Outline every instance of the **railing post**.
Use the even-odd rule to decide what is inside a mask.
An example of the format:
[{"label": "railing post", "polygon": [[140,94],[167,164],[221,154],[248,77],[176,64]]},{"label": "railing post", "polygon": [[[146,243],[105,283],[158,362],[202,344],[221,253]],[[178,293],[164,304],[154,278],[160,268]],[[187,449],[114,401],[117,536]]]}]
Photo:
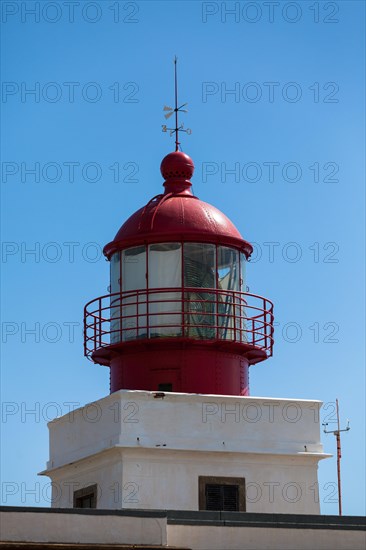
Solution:
[{"label": "railing post", "polygon": [[237,341],[236,332],[236,293],[234,290],[233,297],[233,305],[232,303],[233,311],[234,329],[234,339],[235,343]]},{"label": "railing post", "polygon": [[102,347],[102,319],[101,314],[102,316],[102,309],[101,311],[102,305],[102,301],[100,297],[98,302],[99,310],[99,347]]},{"label": "railing post", "polygon": [[83,327],[84,345],[84,356],[87,356],[87,328],[86,330],[87,322],[86,323],[87,316],[87,312],[85,308],[84,309],[84,318]]},{"label": "railing post", "polygon": [[93,342],[94,352],[97,348],[97,334],[96,321],[96,317],[94,314],[94,320],[93,324],[94,326],[93,330],[94,330],[93,338]]},{"label": "railing post", "polygon": [[271,312],[270,317],[271,321],[270,334],[271,339],[270,342],[270,353],[272,357],[273,349],[273,340],[274,328],[273,323],[274,325],[273,305],[271,303]]},{"label": "railing post", "polygon": [[122,342],[123,334],[123,299],[122,292],[121,290],[119,297],[119,316],[118,314],[119,324],[120,337],[119,341]]},{"label": "railing post", "polygon": [[215,331],[217,341],[219,338],[219,314],[218,316],[219,308],[219,292],[216,288],[215,293],[215,318],[216,329]]},{"label": "railing post", "polygon": [[240,314],[240,341],[242,342],[246,342],[247,340],[247,316],[246,318],[247,312],[246,307],[247,305],[245,292],[241,293]]},{"label": "railing post", "polygon": [[137,337],[139,337],[139,318],[139,290],[137,290],[136,303],[136,312],[137,330]]},{"label": "railing post", "polygon": [[263,299],[263,304],[264,322],[264,345],[266,351],[267,349],[267,314],[266,305],[266,301],[267,300]]},{"label": "railing post", "polygon": [[149,295],[150,290],[148,287],[146,290],[146,324],[147,338],[150,338],[150,328],[149,309],[149,303],[150,293]]},{"label": "railing post", "polygon": [[183,339],[186,335],[185,332],[185,314],[186,304],[185,299],[184,282],[184,278],[183,281],[182,287],[181,302],[182,320],[181,322],[182,326],[181,331],[182,329],[182,335]]}]

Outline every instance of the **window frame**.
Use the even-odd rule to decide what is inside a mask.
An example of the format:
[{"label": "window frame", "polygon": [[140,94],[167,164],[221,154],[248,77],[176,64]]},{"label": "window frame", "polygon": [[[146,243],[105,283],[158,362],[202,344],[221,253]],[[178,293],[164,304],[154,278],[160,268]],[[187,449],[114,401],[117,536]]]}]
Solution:
[{"label": "window frame", "polygon": [[[97,509],[97,484],[93,484],[81,489],[76,490],[73,494],[73,508],[82,509]],[[88,498],[91,497],[91,507],[83,507],[78,505],[78,501]]]},{"label": "window frame", "polygon": [[[245,478],[237,477],[208,476],[207,476],[199,476],[198,481],[198,490],[199,510],[207,511],[206,494],[206,486],[211,484],[220,485],[230,485],[238,487],[238,512],[246,512],[246,489]],[[229,511],[227,510],[217,510],[220,511]]]}]

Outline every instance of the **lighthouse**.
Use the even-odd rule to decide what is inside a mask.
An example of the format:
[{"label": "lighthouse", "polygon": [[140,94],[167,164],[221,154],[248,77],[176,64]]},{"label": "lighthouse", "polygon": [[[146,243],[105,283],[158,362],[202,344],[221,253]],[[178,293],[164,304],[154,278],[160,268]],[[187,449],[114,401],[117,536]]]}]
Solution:
[{"label": "lighthouse", "polygon": [[191,158],[180,150],[179,132],[191,133],[178,123],[178,114],[187,111],[178,103],[177,62],[174,58],[175,108],[164,107],[165,119],[175,114],[175,127],[170,129],[163,125],[163,130],[175,135],[175,150],[162,160],[160,168],[165,192],[156,195],[123,224],[112,241],[105,246],[104,253],[110,264],[110,294],[96,298],[86,305],[84,319],[85,355],[93,361],[110,367],[110,391],[114,392],[121,389],[233,395],[249,395],[248,367],[272,355],[273,341],[273,305],[269,300],[246,292],[245,265],[254,249],[221,211],[193,195],[191,181],[194,171],[194,164]]},{"label": "lighthouse", "polygon": [[109,366],[111,393],[123,389],[229,395],[249,395],[248,367],[272,355],[273,341],[273,305],[269,300],[246,292],[245,265],[253,250],[251,244],[244,240],[230,220],[216,208],[193,195],[191,190],[194,165],[190,157],[180,150],[167,155],[161,163],[164,191],[150,200],[124,223],[113,240],[105,246],[104,253],[110,263],[110,294],[93,299],[85,308],[85,355],[97,363]]},{"label": "lighthouse", "polygon": [[52,507],[75,508],[247,512],[320,514],[317,473],[319,460],[326,458],[320,439],[319,418],[320,401],[250,396],[248,369],[272,356],[274,340],[273,304],[269,299],[246,291],[246,266],[253,249],[226,215],[192,194],[193,160],[179,148],[179,132],[186,131],[178,122],[179,105],[175,85],[175,109],[166,107],[166,119],[175,114],[175,128],[168,129],[175,137],[175,149],[161,161],[162,190],[122,223],[114,238],[103,249],[110,266],[110,292],[86,303],[84,314],[84,352],[88,359],[110,369],[110,394],[50,422],[50,457],[44,474],[52,479]]}]

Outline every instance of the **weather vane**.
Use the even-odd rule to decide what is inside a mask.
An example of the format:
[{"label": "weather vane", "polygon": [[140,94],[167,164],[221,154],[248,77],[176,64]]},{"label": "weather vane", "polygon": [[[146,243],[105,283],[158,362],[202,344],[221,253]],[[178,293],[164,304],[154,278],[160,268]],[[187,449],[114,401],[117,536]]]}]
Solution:
[{"label": "weather vane", "polygon": [[165,132],[169,131],[171,137],[175,132],[175,151],[178,151],[180,143],[179,140],[179,132],[186,132],[189,136],[192,132],[190,128],[184,129],[184,125],[182,123],[179,127],[178,120],[178,112],[182,112],[186,113],[188,111],[182,108],[188,104],[185,103],[178,107],[178,101],[177,78],[177,58],[175,55],[174,62],[175,86],[175,105],[174,109],[168,106],[164,106],[164,111],[169,111],[164,115],[166,120],[175,113],[175,128],[169,128],[168,129],[166,125],[162,125],[162,131]]}]

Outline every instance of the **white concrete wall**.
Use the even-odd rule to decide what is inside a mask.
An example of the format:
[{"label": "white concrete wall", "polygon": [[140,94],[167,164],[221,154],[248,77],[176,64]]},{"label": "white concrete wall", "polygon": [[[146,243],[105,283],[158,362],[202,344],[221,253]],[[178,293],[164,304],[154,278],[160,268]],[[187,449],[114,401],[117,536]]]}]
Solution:
[{"label": "white concrete wall", "polygon": [[324,451],[320,441],[319,418],[319,408],[322,402],[305,400],[167,393],[163,399],[154,398],[155,392],[121,391],[87,405],[49,423],[50,437],[50,460],[47,468],[54,468],[117,445],[133,448],[167,446],[172,449],[223,451],[241,451],[267,453],[300,453],[305,451],[320,454]]},{"label": "white concrete wall", "polygon": [[130,486],[123,491],[122,482],[123,478],[122,473],[123,468],[120,450],[116,449],[111,450],[101,453],[69,465],[54,471],[50,474],[52,481],[52,491],[51,506],[54,508],[73,508],[73,497],[74,491],[93,485],[97,484],[97,509],[121,509],[124,507],[122,501],[129,492]]},{"label": "white concrete wall", "polygon": [[134,544],[165,545],[189,548],[193,550],[294,550],[364,550],[366,541],[365,532],[349,529],[330,529],[323,525],[320,529],[304,528],[284,528],[237,526],[187,525],[167,524],[167,517],[135,517],[112,515],[95,515],[53,512],[10,511],[0,512],[1,534],[0,541],[108,544]]},{"label": "white concrete wall", "polygon": [[95,483],[98,485],[98,508],[173,509],[198,510],[198,476],[220,476],[245,477],[247,486],[247,511],[266,512],[316,514],[320,513],[317,480],[317,462],[325,456],[320,440],[319,417],[320,402],[316,401],[185,394],[168,394],[162,399],[154,397],[154,392],[120,391],[50,423],[50,459],[45,473],[53,480],[53,507],[72,507],[73,491]]},{"label": "white concrete wall", "polygon": [[146,453],[131,451],[124,451],[123,466],[123,483],[133,480],[136,491],[136,503],[130,502],[126,506],[133,508],[154,509],[199,510],[198,489],[198,476],[216,476],[245,477],[247,486],[246,511],[251,512],[316,514],[320,512],[317,491],[315,491],[317,478],[317,467],[315,463],[307,465],[304,460],[297,464],[288,457],[249,455],[242,453],[207,453],[157,451]]},{"label": "white concrete wall", "polygon": [[314,514],[320,514],[317,480],[317,462],[301,458],[297,461],[291,457],[275,455],[248,455],[244,453],[196,453],[163,449],[114,449],[49,473],[53,483],[53,507],[69,508],[73,507],[73,491],[94,484],[98,484],[98,509],[160,509],[199,510],[198,489],[198,476],[225,476],[246,478],[246,493],[247,512]]},{"label": "white concrete wall", "polygon": [[344,530],[287,528],[247,527],[210,526],[174,525],[168,525],[168,543],[174,546],[184,545],[195,550],[316,550],[364,550],[366,546],[365,531]]},{"label": "white concrete wall", "polygon": [[79,514],[16,512],[0,512],[1,541],[44,542],[73,543],[146,544],[162,545],[167,543],[166,524],[166,518],[131,517],[106,515],[98,516],[91,516]]}]

